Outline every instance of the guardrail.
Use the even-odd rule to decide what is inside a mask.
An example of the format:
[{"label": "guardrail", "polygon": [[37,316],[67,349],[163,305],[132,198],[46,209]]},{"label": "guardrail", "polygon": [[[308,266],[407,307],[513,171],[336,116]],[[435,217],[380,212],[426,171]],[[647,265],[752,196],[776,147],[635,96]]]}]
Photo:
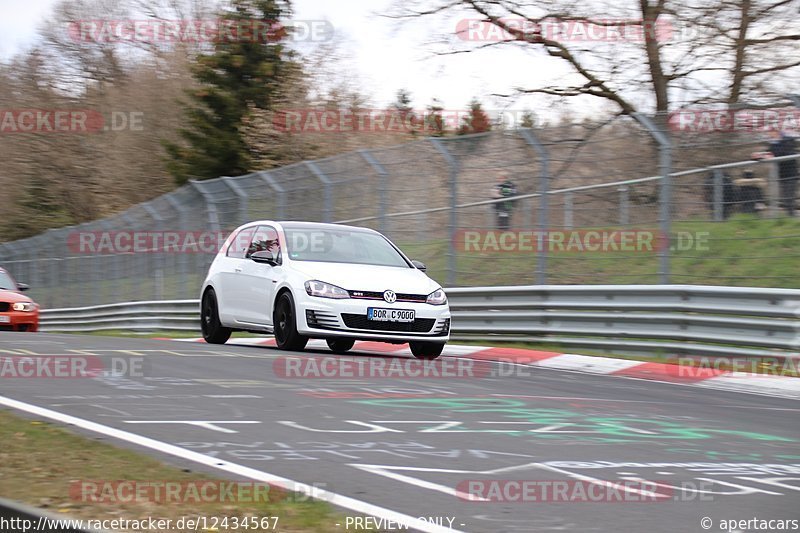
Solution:
[{"label": "guardrail", "polygon": [[[660,353],[664,355],[689,355],[775,357],[797,356],[800,352],[800,290],[678,285],[646,285],[638,286],[599,285],[595,286],[530,286],[467,288],[454,288],[447,291],[453,316],[452,339],[498,342],[545,342],[609,353]],[[43,310],[41,330],[83,332],[119,329],[142,331],[174,330],[199,331],[199,302],[195,300],[176,300],[121,303],[82,308]]]},{"label": "guardrail", "polygon": [[40,331],[85,332],[116,330],[151,331],[167,330],[199,331],[199,300],[160,300],[117,303],[86,307],[55,309],[46,309],[41,312]]}]

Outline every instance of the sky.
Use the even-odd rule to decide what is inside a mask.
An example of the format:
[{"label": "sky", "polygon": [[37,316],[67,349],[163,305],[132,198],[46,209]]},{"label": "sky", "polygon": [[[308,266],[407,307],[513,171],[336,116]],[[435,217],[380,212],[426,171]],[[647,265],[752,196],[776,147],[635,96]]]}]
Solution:
[{"label": "sky", "polygon": [[45,19],[56,0],[0,0],[0,57],[5,59],[34,41],[38,24]]},{"label": "sky", "polygon": [[[536,66],[541,59],[519,50],[505,49],[501,59],[497,53],[462,54],[442,56],[435,53],[448,48],[440,40],[452,36],[457,21],[462,17],[455,13],[450,20],[416,20],[403,22],[380,15],[388,12],[398,0],[294,0],[294,18],[302,20],[327,20],[334,26],[337,55],[344,57],[335,63],[336,75],[358,85],[361,92],[367,95],[371,105],[382,107],[394,101],[398,90],[403,87],[412,94],[412,108],[425,109],[436,97],[448,111],[466,109],[471,99],[477,96],[488,111],[512,105],[517,109],[529,108],[536,103],[532,97],[527,103],[492,97],[493,93],[509,93],[514,86],[533,85],[544,73],[544,65]],[[0,59],[7,59],[35,42],[37,28],[47,17],[57,0],[0,0]]]}]

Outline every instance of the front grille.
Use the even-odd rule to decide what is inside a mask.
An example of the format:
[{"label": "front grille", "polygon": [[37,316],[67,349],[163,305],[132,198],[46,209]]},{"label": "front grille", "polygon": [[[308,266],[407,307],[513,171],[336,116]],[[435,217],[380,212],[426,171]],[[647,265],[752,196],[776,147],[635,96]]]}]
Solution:
[{"label": "front grille", "polygon": [[306,318],[308,326],[313,328],[328,329],[336,328],[336,329],[340,328],[339,320],[335,314],[320,311],[310,310],[306,310]]},{"label": "front grille", "polygon": [[10,308],[11,304],[7,302],[0,302],[0,312],[6,312],[10,310]]},{"label": "front grille", "polygon": [[434,327],[435,319],[418,318],[411,322],[396,322],[374,321],[368,320],[365,315],[342,313],[342,318],[345,324],[349,328],[374,331],[397,332],[427,333]]},{"label": "front grille", "polygon": [[[351,298],[356,299],[383,300],[383,292],[375,291],[360,291],[352,290],[348,292]],[[406,293],[396,293],[397,302],[421,302],[423,303],[427,301],[427,295],[412,294]]]}]

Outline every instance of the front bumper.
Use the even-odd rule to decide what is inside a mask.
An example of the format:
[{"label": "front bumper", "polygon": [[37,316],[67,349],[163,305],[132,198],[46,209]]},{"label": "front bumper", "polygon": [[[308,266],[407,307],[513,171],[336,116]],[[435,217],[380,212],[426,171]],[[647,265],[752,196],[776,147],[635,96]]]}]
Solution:
[{"label": "front bumper", "polygon": [[32,312],[23,312],[9,311],[7,312],[0,312],[0,331],[38,331],[39,321],[39,315],[38,311]]},{"label": "front bumper", "polygon": [[[345,337],[354,339],[404,343],[412,341],[421,341],[445,343],[449,340],[451,314],[448,305],[437,306],[419,302],[400,302],[389,304],[382,300],[350,299],[337,300],[324,298],[313,297],[303,294],[296,303],[298,333],[302,335],[317,338]],[[383,322],[366,320],[368,307],[391,309],[413,310],[415,314],[415,322]]]}]

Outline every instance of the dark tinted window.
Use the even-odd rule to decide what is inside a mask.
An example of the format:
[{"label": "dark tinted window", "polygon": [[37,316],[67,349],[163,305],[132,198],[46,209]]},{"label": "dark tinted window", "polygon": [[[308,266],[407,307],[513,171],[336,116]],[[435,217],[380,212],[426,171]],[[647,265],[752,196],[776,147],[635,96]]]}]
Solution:
[{"label": "dark tinted window", "polygon": [[254,235],[247,251],[246,257],[249,257],[253,252],[262,251],[272,252],[274,258],[277,263],[281,263],[280,246],[279,239],[277,231],[272,226],[259,226]]},{"label": "dark tinted window", "polygon": [[256,228],[254,227],[249,227],[241,230],[234,238],[230,244],[226,254],[228,257],[244,259],[247,252]]}]

